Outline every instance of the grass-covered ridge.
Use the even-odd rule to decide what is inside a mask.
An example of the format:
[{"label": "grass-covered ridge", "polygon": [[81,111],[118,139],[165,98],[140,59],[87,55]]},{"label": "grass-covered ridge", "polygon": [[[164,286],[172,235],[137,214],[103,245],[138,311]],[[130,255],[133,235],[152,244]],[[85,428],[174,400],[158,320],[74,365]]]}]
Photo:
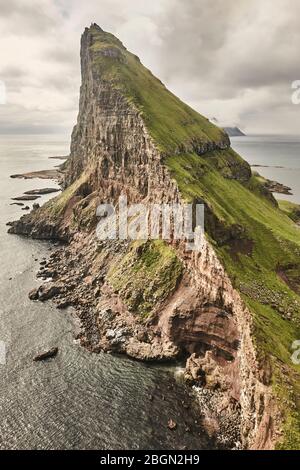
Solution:
[{"label": "grass-covered ridge", "polygon": [[106,80],[125,94],[137,107],[141,111],[150,133],[162,150],[171,152],[185,146],[189,147],[197,142],[214,142],[226,139],[224,131],[215,126],[204,117],[185,104],[168,90],[148,69],[143,66],[137,57],[125,49],[121,42],[111,34],[101,31],[96,27],[92,27],[93,43],[90,48],[93,57],[95,70],[100,73],[102,80]]},{"label": "grass-covered ridge", "polygon": [[300,204],[298,204],[288,201],[284,200],[280,200],[279,202],[279,206],[282,211],[296,223],[300,223]]}]

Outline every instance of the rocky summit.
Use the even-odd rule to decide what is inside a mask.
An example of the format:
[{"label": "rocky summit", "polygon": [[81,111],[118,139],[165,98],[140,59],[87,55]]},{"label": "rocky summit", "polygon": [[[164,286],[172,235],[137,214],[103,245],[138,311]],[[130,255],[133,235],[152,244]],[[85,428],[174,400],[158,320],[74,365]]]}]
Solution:
[{"label": "rocky summit", "polygon": [[[103,351],[122,353],[142,361],[186,361],[185,379],[189,383],[220,397],[215,406],[216,415],[238,415],[238,430],[235,435],[245,449],[300,448],[299,367],[291,362],[292,342],[300,338],[300,230],[287,212],[280,209],[274,197],[242,158],[232,150],[228,135],[177,98],[115,37],[94,24],[84,31],[81,42],[81,62],[82,78],[78,119],[72,134],[70,157],[61,165],[63,193],[12,224],[8,232],[64,243],[41,266],[39,277],[48,281],[30,294],[30,299],[44,301],[53,299],[59,308],[74,307],[82,325],[80,342],[94,352]],[[100,241],[95,234],[98,219],[95,211],[100,203],[116,202],[121,194],[126,194],[129,203],[202,203],[205,207],[205,242],[200,252],[187,251],[183,241],[146,240],[142,241],[112,240]]]}]

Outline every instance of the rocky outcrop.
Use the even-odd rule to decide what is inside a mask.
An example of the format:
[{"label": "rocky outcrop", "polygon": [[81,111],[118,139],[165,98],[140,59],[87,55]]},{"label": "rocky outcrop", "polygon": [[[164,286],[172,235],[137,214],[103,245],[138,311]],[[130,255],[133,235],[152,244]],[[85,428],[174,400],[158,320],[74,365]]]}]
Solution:
[{"label": "rocky outcrop", "polygon": [[40,362],[54,357],[57,356],[58,352],[58,348],[56,347],[53,348],[44,352],[40,353],[34,357],[33,361],[36,362]]},{"label": "rocky outcrop", "polygon": [[265,186],[270,192],[275,193],[289,195],[293,195],[291,188],[280,183],[275,181],[270,180],[266,180],[265,182]]},{"label": "rocky outcrop", "polygon": [[36,195],[45,195],[58,192],[61,190],[57,188],[40,188],[42,189],[37,189],[26,191],[23,193],[26,195],[31,195],[29,196]]},{"label": "rocky outcrop", "polygon": [[[82,80],[78,120],[72,135],[71,154],[64,167],[64,193],[45,207],[39,208],[12,225],[8,231],[37,238],[66,241],[69,245],[59,249],[41,269],[38,276],[49,282],[30,294],[30,299],[43,301],[53,298],[59,308],[75,307],[82,324],[79,336],[82,344],[96,352],[100,350],[124,353],[133,358],[150,361],[187,358],[186,377],[188,382],[221,392],[224,406],[238,403],[243,447],[271,448],[277,437],[277,413],[268,381],[261,376],[252,339],[252,319],[239,294],[233,287],[211,244],[206,240],[201,253],[186,252],[183,244],[172,240],[166,247],[155,243],[144,242],[136,247],[126,241],[99,241],[95,236],[95,212],[98,204],[107,201],[115,203],[120,195],[126,195],[129,203],[182,202],[184,198],[164,162],[166,154],[155,142],[149,131],[142,112],[114,83],[102,78],[101,69],[95,65],[101,56],[122,64],[127,60],[122,48],[109,45],[96,47],[95,36],[103,30],[94,26],[83,34],[81,48]],[[177,147],[176,153],[195,152],[198,156],[228,148],[230,144],[227,135],[221,134],[221,138],[201,140],[193,138]],[[245,182],[251,177],[249,166],[232,157],[227,162],[221,161],[224,177]],[[230,238],[235,238],[233,227]]]}]

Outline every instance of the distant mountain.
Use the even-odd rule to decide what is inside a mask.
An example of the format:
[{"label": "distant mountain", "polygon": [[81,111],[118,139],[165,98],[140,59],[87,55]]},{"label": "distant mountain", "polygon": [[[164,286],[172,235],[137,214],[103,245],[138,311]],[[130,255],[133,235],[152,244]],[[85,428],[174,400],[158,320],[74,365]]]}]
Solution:
[{"label": "distant mountain", "polygon": [[225,132],[229,135],[229,137],[241,136],[245,136],[245,134],[237,127],[224,127]]}]

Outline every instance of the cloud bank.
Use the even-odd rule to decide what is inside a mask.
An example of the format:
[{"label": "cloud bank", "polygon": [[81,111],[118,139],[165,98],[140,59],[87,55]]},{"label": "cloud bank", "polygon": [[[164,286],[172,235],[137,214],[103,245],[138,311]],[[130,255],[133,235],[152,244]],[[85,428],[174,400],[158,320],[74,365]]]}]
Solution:
[{"label": "cloud bank", "polygon": [[153,71],[173,92],[200,112],[211,118],[217,118],[223,125],[238,125],[249,133],[299,134],[300,106],[293,105],[291,99],[291,83],[300,78],[299,56],[300,32],[298,21],[300,14],[300,2],[296,0],[225,0],[186,0],[161,0],[157,3],[146,0],[90,0],[84,3],[79,0],[6,0],[0,0],[0,30],[1,38],[0,61],[0,78],[6,85],[6,104],[0,106],[0,133],[35,133],[62,132],[69,133],[76,119],[80,80],[79,51],[80,37],[85,27],[95,21],[104,29],[117,35],[129,49],[140,57],[143,63]]}]

